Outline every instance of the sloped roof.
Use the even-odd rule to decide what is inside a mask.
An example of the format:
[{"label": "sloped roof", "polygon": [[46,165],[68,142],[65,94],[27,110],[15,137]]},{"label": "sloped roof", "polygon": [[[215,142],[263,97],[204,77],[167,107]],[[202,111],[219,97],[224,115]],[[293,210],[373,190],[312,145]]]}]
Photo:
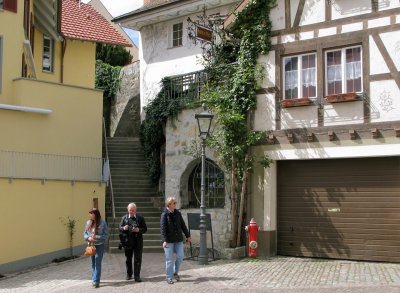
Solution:
[{"label": "sloped roof", "polygon": [[78,0],[60,0],[62,6],[61,11],[61,33],[65,38],[103,43],[115,45],[120,45],[128,47],[132,46],[105,18],[90,5],[82,3]]}]

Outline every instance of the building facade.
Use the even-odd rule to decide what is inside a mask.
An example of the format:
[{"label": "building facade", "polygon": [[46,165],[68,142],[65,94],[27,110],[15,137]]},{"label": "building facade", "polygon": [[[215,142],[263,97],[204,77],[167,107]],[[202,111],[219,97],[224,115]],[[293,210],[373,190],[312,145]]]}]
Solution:
[{"label": "building facade", "polygon": [[252,214],[262,223],[261,236],[266,254],[323,257],[363,260],[400,261],[400,255],[396,248],[400,241],[398,210],[400,206],[400,142],[399,138],[400,114],[400,58],[400,4],[396,1],[339,1],[279,1],[271,13],[273,28],[272,49],[267,56],[261,56],[259,62],[267,69],[262,88],[258,93],[257,109],[253,117],[254,129],[268,132],[265,143],[252,149],[254,154],[267,155],[275,161],[269,169],[257,169],[252,178]]},{"label": "building facade", "polygon": [[[362,0],[353,1],[335,0],[279,0],[269,16],[272,21],[272,48],[268,55],[259,57],[259,63],[264,66],[265,76],[257,95],[257,109],[252,117],[253,130],[265,131],[267,137],[264,142],[251,149],[255,156],[268,156],[274,161],[270,168],[257,167],[251,177],[249,213],[260,225],[259,254],[264,255],[287,255],[387,261],[400,261],[396,248],[400,240],[398,209],[400,205],[399,189],[400,117],[399,43],[400,5],[398,1]],[[125,25],[141,32],[140,60],[141,64],[141,103],[143,107],[160,91],[160,82],[163,77],[192,72],[203,68],[198,61],[201,54],[200,48],[193,45],[187,37],[188,15],[193,19],[206,4],[208,15],[230,13],[237,3],[225,3],[216,12],[209,2],[176,1],[165,3],[152,3],[119,19]],[[181,205],[185,207],[186,193],[190,193],[190,178],[196,161],[185,153],[185,149],[196,136],[196,128],[193,110],[184,110],[175,121],[170,121],[166,127],[165,166],[165,195],[180,195]],[[218,235],[219,247],[227,247],[230,223],[228,199],[222,209],[211,209],[214,233]],[[227,29],[235,17],[233,13],[225,22]],[[246,7],[247,2],[243,0],[237,8],[237,12]],[[216,162],[210,150],[206,157]]]},{"label": "building facade", "polygon": [[[49,262],[56,258],[80,254],[84,248],[83,232],[90,207],[97,206],[104,216],[105,188],[102,172],[102,91],[94,89],[95,77],[95,52],[96,42],[129,45],[93,8],[74,0],[55,1],[51,0],[0,0],[0,129],[2,136],[0,144],[0,228],[2,232],[0,266],[0,274],[16,271],[30,266]],[[75,230],[70,240],[68,226],[75,222]],[[102,36],[96,33],[97,28],[107,33]]]}]

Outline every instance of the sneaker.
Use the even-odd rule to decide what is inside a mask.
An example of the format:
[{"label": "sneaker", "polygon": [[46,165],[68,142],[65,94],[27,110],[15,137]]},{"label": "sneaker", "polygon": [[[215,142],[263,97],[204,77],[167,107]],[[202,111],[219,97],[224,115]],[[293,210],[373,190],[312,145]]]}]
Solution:
[{"label": "sneaker", "polygon": [[176,281],[180,281],[180,275],[179,277],[178,273],[174,273],[174,279],[175,277]]},{"label": "sneaker", "polygon": [[99,288],[99,284],[98,283],[94,283],[92,284],[93,288]]},{"label": "sneaker", "polygon": [[170,284],[174,284],[173,280],[171,279],[167,279],[167,283]]},{"label": "sneaker", "polygon": [[126,275],[126,280],[131,280],[131,276],[130,275]]}]

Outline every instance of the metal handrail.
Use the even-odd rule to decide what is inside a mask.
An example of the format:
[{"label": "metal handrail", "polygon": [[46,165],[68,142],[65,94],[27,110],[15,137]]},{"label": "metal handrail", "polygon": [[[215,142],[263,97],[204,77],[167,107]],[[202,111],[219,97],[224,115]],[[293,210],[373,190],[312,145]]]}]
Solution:
[{"label": "metal handrail", "polygon": [[106,163],[108,166],[109,178],[108,183],[109,181],[109,185],[111,197],[111,202],[112,216],[114,220],[115,218],[115,207],[113,189],[112,180],[111,171],[109,167],[109,163],[108,150],[106,133],[105,120],[103,116],[103,136],[105,148],[105,155]]}]

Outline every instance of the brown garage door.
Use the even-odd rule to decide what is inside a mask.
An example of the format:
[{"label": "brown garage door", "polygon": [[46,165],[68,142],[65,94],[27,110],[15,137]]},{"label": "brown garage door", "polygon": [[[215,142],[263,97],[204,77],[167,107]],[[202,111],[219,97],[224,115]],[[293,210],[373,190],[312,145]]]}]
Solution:
[{"label": "brown garage door", "polygon": [[282,161],[278,163],[277,228],[277,250],[280,255],[320,257],[347,259],[387,261],[400,262],[400,157],[383,157],[375,158],[323,160]]}]

